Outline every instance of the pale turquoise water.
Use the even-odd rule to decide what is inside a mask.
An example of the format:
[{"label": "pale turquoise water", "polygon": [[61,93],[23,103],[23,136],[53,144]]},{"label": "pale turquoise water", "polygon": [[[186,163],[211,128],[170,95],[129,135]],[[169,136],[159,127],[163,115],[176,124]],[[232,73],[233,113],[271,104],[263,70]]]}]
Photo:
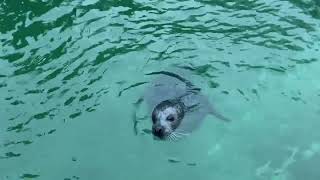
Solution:
[{"label": "pale turquoise water", "polygon": [[[320,148],[320,81],[319,77],[320,67],[320,1],[304,0],[280,1],[276,0],[228,1],[217,0],[183,1],[131,1],[99,0],[73,1],[51,0],[0,0],[0,172],[0,180],[35,179],[53,180],[64,179],[101,180],[150,179],[155,180],[172,179],[267,180],[319,180]],[[134,105],[144,89],[144,85],[128,89],[119,97],[119,91],[136,83],[148,81],[144,73],[166,69],[173,64],[194,67],[194,81],[222,112],[233,119],[232,123],[222,123],[209,115],[199,130],[183,141],[172,143],[154,141],[150,135],[144,134],[134,135],[132,116]],[[142,124],[148,128],[149,120]],[[143,116],[144,108],[137,113]]]}]

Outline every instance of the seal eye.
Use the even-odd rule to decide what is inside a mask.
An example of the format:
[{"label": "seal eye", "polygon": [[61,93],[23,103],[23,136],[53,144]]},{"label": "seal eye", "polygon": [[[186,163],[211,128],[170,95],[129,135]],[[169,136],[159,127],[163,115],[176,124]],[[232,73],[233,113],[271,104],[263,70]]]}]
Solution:
[{"label": "seal eye", "polygon": [[166,120],[171,122],[175,120],[174,116],[173,115],[169,115],[166,119]]}]

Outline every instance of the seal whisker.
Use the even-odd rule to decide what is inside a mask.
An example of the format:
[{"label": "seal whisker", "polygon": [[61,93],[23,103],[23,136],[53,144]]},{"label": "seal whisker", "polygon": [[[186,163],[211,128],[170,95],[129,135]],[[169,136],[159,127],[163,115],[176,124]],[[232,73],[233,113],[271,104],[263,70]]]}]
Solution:
[{"label": "seal whisker", "polygon": [[180,139],[185,138],[187,135],[188,137],[188,134],[178,133],[180,132],[175,132],[175,136]]},{"label": "seal whisker", "polygon": [[177,140],[181,139],[183,136],[179,135],[175,133],[172,133],[172,134],[175,138]]},{"label": "seal whisker", "polygon": [[186,135],[177,134],[177,136],[180,138],[182,138]]},{"label": "seal whisker", "polygon": [[175,133],[181,135],[186,136],[190,134],[190,133],[181,132],[179,131],[175,131]]},{"label": "seal whisker", "polygon": [[171,132],[168,136],[168,138],[169,136],[171,141],[175,141],[175,138]]},{"label": "seal whisker", "polygon": [[174,135],[172,136],[178,137],[178,138],[182,136],[180,135],[175,132],[171,133]]},{"label": "seal whisker", "polygon": [[176,141],[177,138],[175,134],[173,133],[171,134],[174,140]]},{"label": "seal whisker", "polygon": [[185,133],[189,133],[184,130],[180,129],[176,129],[175,132]]},{"label": "seal whisker", "polygon": [[175,133],[186,135],[190,133],[188,133],[178,131],[175,131]]},{"label": "seal whisker", "polygon": [[176,140],[173,136],[172,141],[176,141]]},{"label": "seal whisker", "polygon": [[173,138],[171,134],[167,136],[170,141],[173,141]]},{"label": "seal whisker", "polygon": [[177,138],[175,134],[173,133],[171,133],[172,136],[174,141],[177,141]]},{"label": "seal whisker", "polygon": [[184,134],[176,133],[177,135],[181,137],[185,137],[189,135],[188,134]]},{"label": "seal whisker", "polygon": [[176,137],[172,134],[171,133],[172,140],[175,141],[176,141]]}]

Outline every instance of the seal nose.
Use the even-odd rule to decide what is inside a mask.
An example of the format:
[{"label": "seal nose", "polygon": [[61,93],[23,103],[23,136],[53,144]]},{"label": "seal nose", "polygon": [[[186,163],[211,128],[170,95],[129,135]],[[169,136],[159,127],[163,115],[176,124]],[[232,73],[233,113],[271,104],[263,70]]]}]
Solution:
[{"label": "seal nose", "polygon": [[164,135],[164,127],[160,126],[155,126],[157,127],[153,127],[153,131],[152,131],[154,135],[160,138],[162,138]]}]

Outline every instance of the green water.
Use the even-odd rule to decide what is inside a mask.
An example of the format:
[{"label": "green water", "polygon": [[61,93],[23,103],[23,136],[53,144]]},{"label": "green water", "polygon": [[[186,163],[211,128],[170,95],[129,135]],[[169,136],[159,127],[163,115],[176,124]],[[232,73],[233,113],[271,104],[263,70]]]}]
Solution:
[{"label": "green water", "polygon": [[[89,180],[162,179],[239,180],[319,180],[320,148],[320,81],[319,77],[320,67],[320,3],[316,0],[293,0],[289,1],[269,0],[226,1],[220,0],[168,0],[163,1],[127,0],[65,0],[0,0],[0,179]],[[233,119],[232,123],[222,123],[211,116],[207,117],[200,129],[184,140],[175,143],[155,141],[150,135],[141,133],[134,134],[132,116],[134,104],[144,90],[144,84],[122,91],[133,84],[149,81],[144,73],[166,69],[175,64],[189,67],[195,76],[193,80],[223,114]],[[147,120],[143,123],[147,127],[152,123]],[[143,107],[137,114],[143,115]]]}]

